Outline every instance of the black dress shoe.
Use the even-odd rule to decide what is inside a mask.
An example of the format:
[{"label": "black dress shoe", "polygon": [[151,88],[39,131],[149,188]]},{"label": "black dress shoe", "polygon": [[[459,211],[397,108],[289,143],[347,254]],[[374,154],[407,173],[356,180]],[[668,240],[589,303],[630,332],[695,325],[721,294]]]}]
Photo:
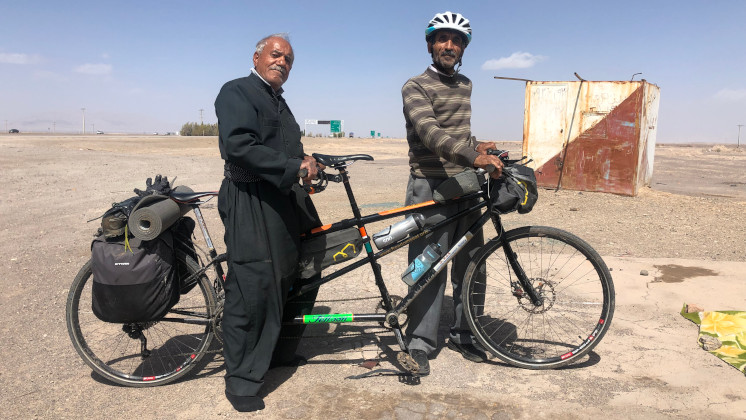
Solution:
[{"label": "black dress shoe", "polygon": [[229,393],[226,389],[225,394],[227,399],[232,405],[236,411],[243,412],[251,412],[261,410],[265,408],[264,404],[263,399],[257,396],[239,396]]},{"label": "black dress shoe", "polygon": [[487,355],[485,351],[473,344],[460,344],[453,341],[449,339],[447,343],[447,347],[452,350],[458,352],[466,359],[473,362],[478,363],[486,361],[488,359]]},{"label": "black dress shoe", "polygon": [[430,369],[428,357],[426,352],[422,350],[416,349],[410,349],[409,354],[414,361],[418,366],[418,370],[414,373],[419,376],[426,376],[430,374]]}]

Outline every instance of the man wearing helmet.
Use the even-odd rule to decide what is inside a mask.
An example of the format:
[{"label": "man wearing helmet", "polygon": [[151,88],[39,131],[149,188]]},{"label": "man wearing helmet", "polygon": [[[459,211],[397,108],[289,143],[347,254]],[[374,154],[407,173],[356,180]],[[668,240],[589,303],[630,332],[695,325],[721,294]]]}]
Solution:
[{"label": "man wearing helmet", "polygon": [[[406,206],[432,200],[434,189],[444,180],[468,168],[485,168],[491,164],[497,169],[489,176],[499,178],[503,166],[498,157],[486,154],[487,149],[496,149],[494,142],[477,142],[470,130],[471,107],[470,100],[472,85],[470,80],[458,72],[464,51],[471,41],[472,31],[468,20],[458,13],[447,12],[434,15],[425,32],[428,52],[432,58],[432,63],[424,73],[407,80],[402,89],[403,106],[409,147],[410,176],[406,196]],[[409,354],[419,367],[418,374],[423,376],[429,374],[428,355],[437,349],[437,334],[447,275],[442,271],[436,278],[408,308],[409,321],[406,332],[409,339]],[[448,339],[448,347],[474,362],[484,361],[487,355],[472,336],[464,317],[461,299],[461,284],[470,259],[484,241],[480,231],[453,260],[451,271],[454,306],[454,319]],[[459,239],[479,216],[478,211],[412,243],[409,249],[409,260],[416,258],[429,243],[438,242],[444,250],[450,248],[452,241]],[[433,224],[472,206],[474,202],[461,202],[423,213],[428,224]]]}]

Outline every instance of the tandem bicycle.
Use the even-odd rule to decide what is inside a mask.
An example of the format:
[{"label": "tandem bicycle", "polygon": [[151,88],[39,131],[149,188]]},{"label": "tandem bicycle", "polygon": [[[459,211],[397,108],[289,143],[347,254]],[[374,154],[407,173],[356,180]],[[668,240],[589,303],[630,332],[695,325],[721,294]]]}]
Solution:
[{"label": "tandem bicycle", "polygon": [[[349,181],[348,167],[358,161],[372,161],[373,157],[363,154],[334,156],[314,153],[314,158],[335,174],[320,171],[318,181],[306,189],[318,194],[334,182],[343,184],[354,216],[313,229],[306,235],[308,239],[352,229],[357,231],[364,250],[356,259],[336,270],[292,289],[288,301],[362,267],[371,267],[383,313],[323,314],[299,316],[293,322],[299,324],[360,322],[381,324],[393,333],[403,354],[409,351],[402,327],[408,307],[478,231],[491,221],[497,235],[486,241],[471,260],[463,280],[462,295],[464,315],[475,338],[493,357],[515,366],[530,369],[554,369],[579,361],[599,343],[609,328],[615,308],[615,294],[611,275],[602,258],[589,244],[569,232],[546,226],[525,226],[505,231],[500,212],[494,211],[489,178],[479,169],[479,190],[441,202],[431,201],[365,215],[361,214]],[[83,266],[73,281],[66,304],[66,324],[74,347],[86,364],[103,377],[118,384],[136,387],[161,385],[179,379],[191,371],[205,355],[220,351],[226,255],[217,253],[199,206],[216,196],[217,192],[170,193],[170,200],[189,205],[204,240],[199,247],[190,238],[180,238],[176,247],[176,257],[182,268],[178,274],[186,292],[166,315],[155,321],[124,324],[107,323],[98,319],[90,309],[92,273],[90,260]],[[381,269],[381,261],[392,253],[429,234],[474,212],[481,214],[463,236],[408,288],[408,293],[400,298],[391,295]],[[472,202],[476,204],[436,224],[417,226],[405,236],[375,249],[365,225],[410,215],[456,202]],[[497,151],[506,168],[521,161],[508,159],[507,152]],[[416,375],[416,364],[404,367]]]}]

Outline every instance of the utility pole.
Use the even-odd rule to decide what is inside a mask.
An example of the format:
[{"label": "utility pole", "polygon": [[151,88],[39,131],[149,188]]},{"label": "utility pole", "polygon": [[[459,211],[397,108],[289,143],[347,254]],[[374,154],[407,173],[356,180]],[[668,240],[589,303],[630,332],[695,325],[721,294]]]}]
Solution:
[{"label": "utility pole", "polygon": [[85,134],[85,112],[86,108],[81,108],[82,112],[83,124],[83,134]]},{"label": "utility pole", "polygon": [[53,121],[53,133],[56,133],[56,121]]},{"label": "utility pole", "polygon": [[738,135],[737,144],[737,148],[740,148],[740,131],[743,124],[738,124]]},{"label": "utility pole", "polygon": [[203,117],[203,113],[204,109],[199,109],[200,115],[200,125],[202,129],[202,136],[204,136],[204,132]]}]

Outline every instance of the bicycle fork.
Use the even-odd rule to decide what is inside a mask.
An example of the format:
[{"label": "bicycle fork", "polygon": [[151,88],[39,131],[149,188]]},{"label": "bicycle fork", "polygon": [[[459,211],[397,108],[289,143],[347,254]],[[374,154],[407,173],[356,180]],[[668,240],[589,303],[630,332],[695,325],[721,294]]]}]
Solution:
[{"label": "bicycle fork", "polygon": [[538,307],[543,305],[544,299],[536,290],[517,259],[517,256],[510,245],[509,241],[505,240],[505,231],[499,218],[494,218],[493,221],[495,228],[498,233],[498,238],[501,242],[504,253],[509,264],[516,276],[517,281],[510,281],[513,295],[519,299],[523,298],[525,294],[530,300],[532,304]]}]

